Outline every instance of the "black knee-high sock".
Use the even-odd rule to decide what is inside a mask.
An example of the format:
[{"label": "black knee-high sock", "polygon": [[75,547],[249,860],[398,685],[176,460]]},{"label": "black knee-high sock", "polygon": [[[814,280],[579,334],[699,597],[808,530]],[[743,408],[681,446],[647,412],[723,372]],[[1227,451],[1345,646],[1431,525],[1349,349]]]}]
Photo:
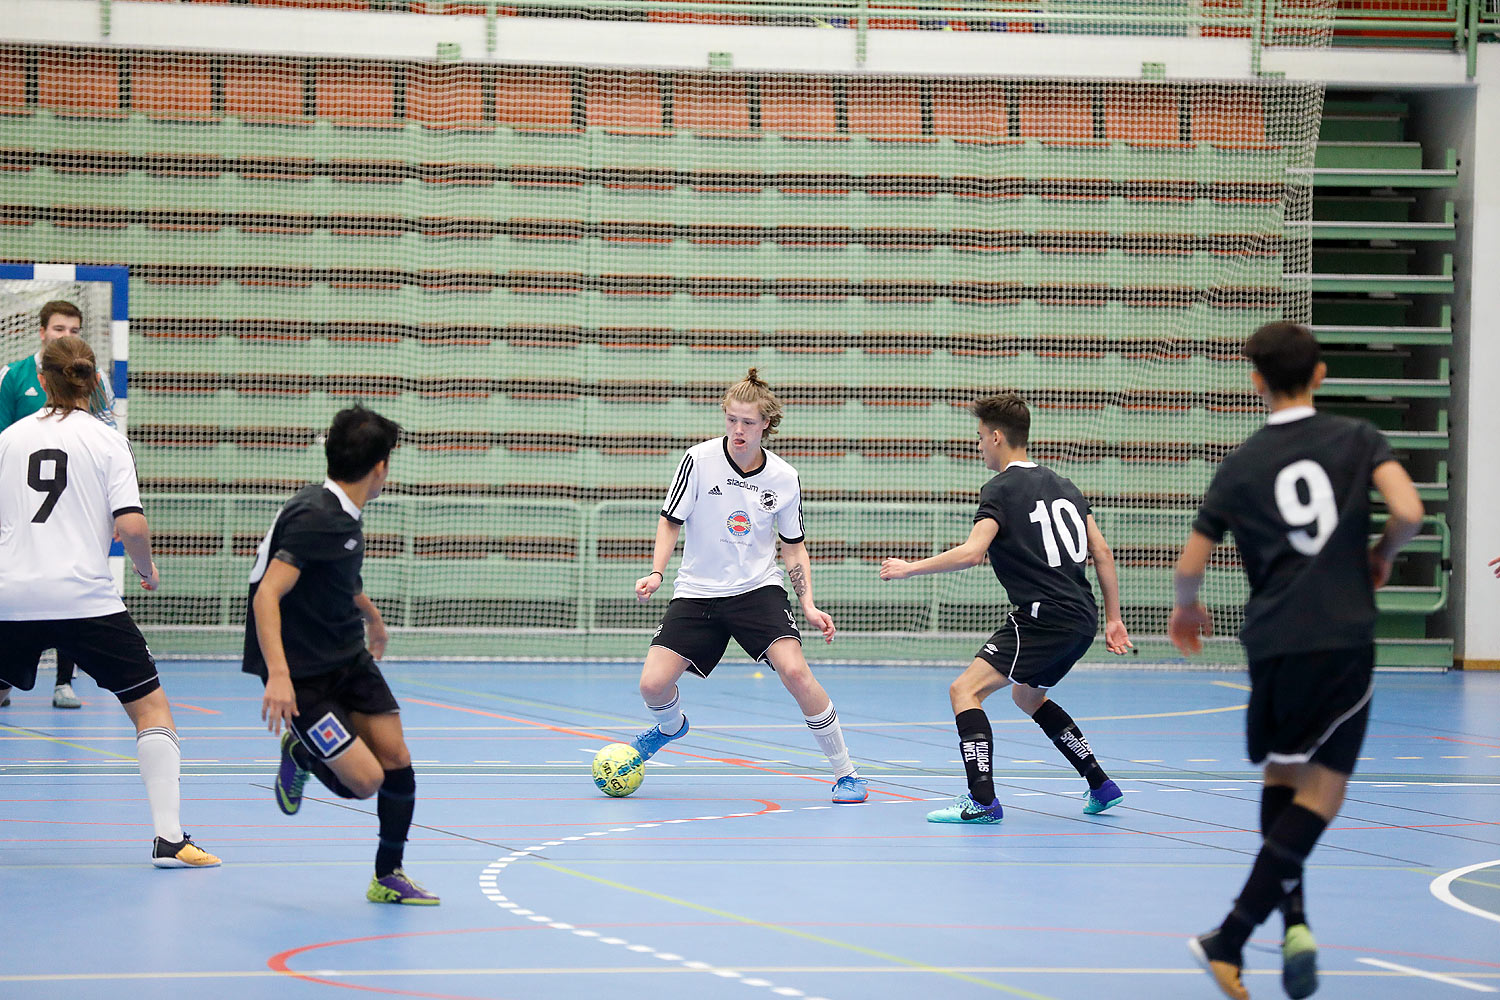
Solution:
[{"label": "black knee-high sock", "polygon": [[75,662],[60,651],[57,653],[56,686],[60,686],[71,683],[75,675]]},{"label": "black knee-high sock", "polygon": [[291,753],[298,766],[311,773],[326,787],[337,796],[350,799],[361,798],[341,782],[338,776],[326,762],[312,755],[299,741],[292,742]]},{"label": "black knee-high sock", "polygon": [[[1296,791],[1289,786],[1275,785],[1265,785],[1262,793],[1260,816],[1260,829],[1264,837],[1287,807],[1291,805]],[[1288,927],[1307,922],[1302,881],[1300,879],[1296,886],[1290,890],[1280,902],[1284,925]]]},{"label": "black knee-high sock", "polygon": [[992,750],[993,736],[990,722],[982,709],[970,709],[956,714],[956,725],[960,740],[961,757],[964,764],[971,798],[978,805],[989,805],[995,801],[992,772]]},{"label": "black knee-high sock", "polygon": [[1091,789],[1097,789],[1109,778],[1099,765],[1086,739],[1070,715],[1053,701],[1047,700],[1031,715],[1034,720],[1067,760],[1088,783]]},{"label": "black knee-high sock", "polygon": [[1310,810],[1294,802],[1286,807],[1266,835],[1250,875],[1232,909],[1220,928],[1220,943],[1238,955],[1254,928],[1268,917],[1293,884],[1300,884],[1304,862],[1326,827],[1327,821]]},{"label": "black knee-high sock", "polygon": [[413,768],[409,766],[399,769],[385,771],[385,778],[377,796],[377,813],[379,821],[379,842],[375,862],[375,873],[378,878],[388,875],[402,864],[405,844],[414,813],[415,793],[415,780]]}]

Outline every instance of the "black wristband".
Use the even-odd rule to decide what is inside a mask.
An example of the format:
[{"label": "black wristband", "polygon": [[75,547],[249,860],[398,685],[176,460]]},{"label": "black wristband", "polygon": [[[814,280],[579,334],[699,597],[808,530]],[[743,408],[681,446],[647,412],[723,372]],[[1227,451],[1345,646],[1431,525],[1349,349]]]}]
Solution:
[{"label": "black wristband", "polygon": [[660,576],[664,579],[664,574],[660,571],[654,571],[654,570],[647,574],[649,575],[656,575]]}]

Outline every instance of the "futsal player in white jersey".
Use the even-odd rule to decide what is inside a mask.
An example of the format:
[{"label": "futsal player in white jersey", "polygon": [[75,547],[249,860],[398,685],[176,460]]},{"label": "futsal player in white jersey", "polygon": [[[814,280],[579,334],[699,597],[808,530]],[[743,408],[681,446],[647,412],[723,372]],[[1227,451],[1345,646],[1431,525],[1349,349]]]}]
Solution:
[{"label": "futsal player in white jersey", "polygon": [[69,335],[51,342],[43,349],[41,376],[48,405],[0,432],[0,679],[28,691],[34,686],[40,652],[53,647],[118,698],[137,730],[137,753],[155,828],[152,863],[161,868],[217,867],[221,860],[194,845],[180,825],[180,753],[170,710],[149,649],[116,590],[107,559],[112,536],[118,535],[145,590],[156,590],[159,582],[129,446],[120,433],[89,415],[90,401],[101,391],[94,355],[84,340]]},{"label": "futsal player in white jersey", "polygon": [[776,560],[778,535],[789,580],[807,619],[830,643],[836,631],[832,618],[814,605],[804,533],[800,482],[794,467],[762,447],[762,437],[774,434],[782,416],[781,404],[753,367],[745,379],[729,387],[722,400],[727,434],[692,447],[680,463],[658,521],[651,572],[636,582],[637,599],[645,602],[661,587],[669,560],[681,535],[685,546],[668,611],[657,628],[643,667],[639,691],[657,723],[633,741],[643,761],[649,759],[668,742],[686,736],[689,723],[681,708],[677,682],[687,670],[706,678],[718,663],[732,637],[751,658],[769,663],[797,702],[816,741],[834,771],[833,803],[861,803],[869,797],[867,787],[851,760],[832,701],[813,675],[802,653],[800,632],[788,602]]}]

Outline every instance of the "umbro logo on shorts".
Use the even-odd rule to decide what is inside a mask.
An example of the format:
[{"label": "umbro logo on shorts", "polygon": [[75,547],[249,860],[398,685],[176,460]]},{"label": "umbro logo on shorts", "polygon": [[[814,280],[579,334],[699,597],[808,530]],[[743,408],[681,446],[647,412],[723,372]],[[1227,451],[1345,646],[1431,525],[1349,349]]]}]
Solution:
[{"label": "umbro logo on shorts", "polygon": [[326,757],[332,754],[351,740],[352,736],[335,715],[330,711],[316,723],[307,729],[307,734],[321,754]]},{"label": "umbro logo on shorts", "polygon": [[722,495],[722,492],[719,486],[715,485],[708,491],[710,495]]},{"label": "umbro logo on shorts", "polygon": [[993,644],[986,644],[984,647],[984,651],[991,654],[996,654],[998,651],[997,647]]}]

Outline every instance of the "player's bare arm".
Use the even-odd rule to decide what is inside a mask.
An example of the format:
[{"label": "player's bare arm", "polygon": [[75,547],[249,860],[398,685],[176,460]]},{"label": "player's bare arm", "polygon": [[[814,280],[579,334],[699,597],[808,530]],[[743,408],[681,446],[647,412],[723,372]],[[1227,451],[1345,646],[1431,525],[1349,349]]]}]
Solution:
[{"label": "player's bare arm", "polygon": [[272,557],[253,599],[257,638],[266,665],[267,677],[262,706],[262,716],[271,732],[279,734],[283,725],[299,713],[282,640],[280,604],[282,599],[295,585],[300,577],[300,569],[282,560]]},{"label": "player's bare arm", "polygon": [[1112,551],[1093,517],[1090,513],[1086,519],[1087,538],[1090,557],[1093,561],[1104,600],[1106,617],[1105,636],[1107,649],[1117,655],[1123,655],[1133,646],[1123,621],[1119,592],[1118,577]]},{"label": "player's bare arm", "polygon": [[1184,653],[1194,654],[1202,650],[1202,637],[1212,637],[1212,615],[1199,601],[1198,596],[1215,543],[1206,536],[1194,531],[1190,535],[1176,565],[1174,574],[1175,602],[1168,626],[1168,634],[1175,646]]},{"label": "player's bare arm", "polygon": [[897,580],[915,576],[958,571],[982,564],[987,556],[987,550],[998,533],[999,525],[995,520],[985,517],[975,522],[966,541],[935,556],[915,561],[890,558],[883,560],[879,573],[881,580]]},{"label": "player's bare arm", "polygon": [[1397,461],[1386,461],[1372,472],[1372,482],[1386,503],[1389,516],[1383,531],[1370,551],[1370,566],[1373,585],[1378,589],[1388,581],[1395,556],[1418,532],[1425,512],[1418,491],[1403,467]]},{"label": "player's bare arm", "polygon": [[681,532],[681,525],[673,522],[665,517],[659,517],[654,546],[651,572],[636,581],[635,590],[638,601],[648,601],[664,582],[664,572],[677,545]]},{"label": "player's bare arm", "polygon": [[116,516],[114,523],[115,533],[130,559],[134,570],[140,578],[142,589],[153,591],[159,587],[158,571],[152,557],[149,529],[145,516],[137,511]]},{"label": "player's bare arm", "polygon": [[373,658],[379,660],[383,657],[389,638],[389,633],[378,610],[371,599],[365,593],[360,593],[353,599],[366,625],[366,644]]},{"label": "player's bare arm", "polygon": [[817,608],[813,600],[810,570],[810,559],[805,542],[789,543],[781,541],[781,554],[788,573],[788,578],[801,605],[805,618],[822,633],[825,642],[831,642],[837,630],[831,617]]},{"label": "player's bare arm", "polygon": [[1500,578],[1500,557],[1497,558],[1490,561],[1487,565],[1494,567],[1495,577]]}]

